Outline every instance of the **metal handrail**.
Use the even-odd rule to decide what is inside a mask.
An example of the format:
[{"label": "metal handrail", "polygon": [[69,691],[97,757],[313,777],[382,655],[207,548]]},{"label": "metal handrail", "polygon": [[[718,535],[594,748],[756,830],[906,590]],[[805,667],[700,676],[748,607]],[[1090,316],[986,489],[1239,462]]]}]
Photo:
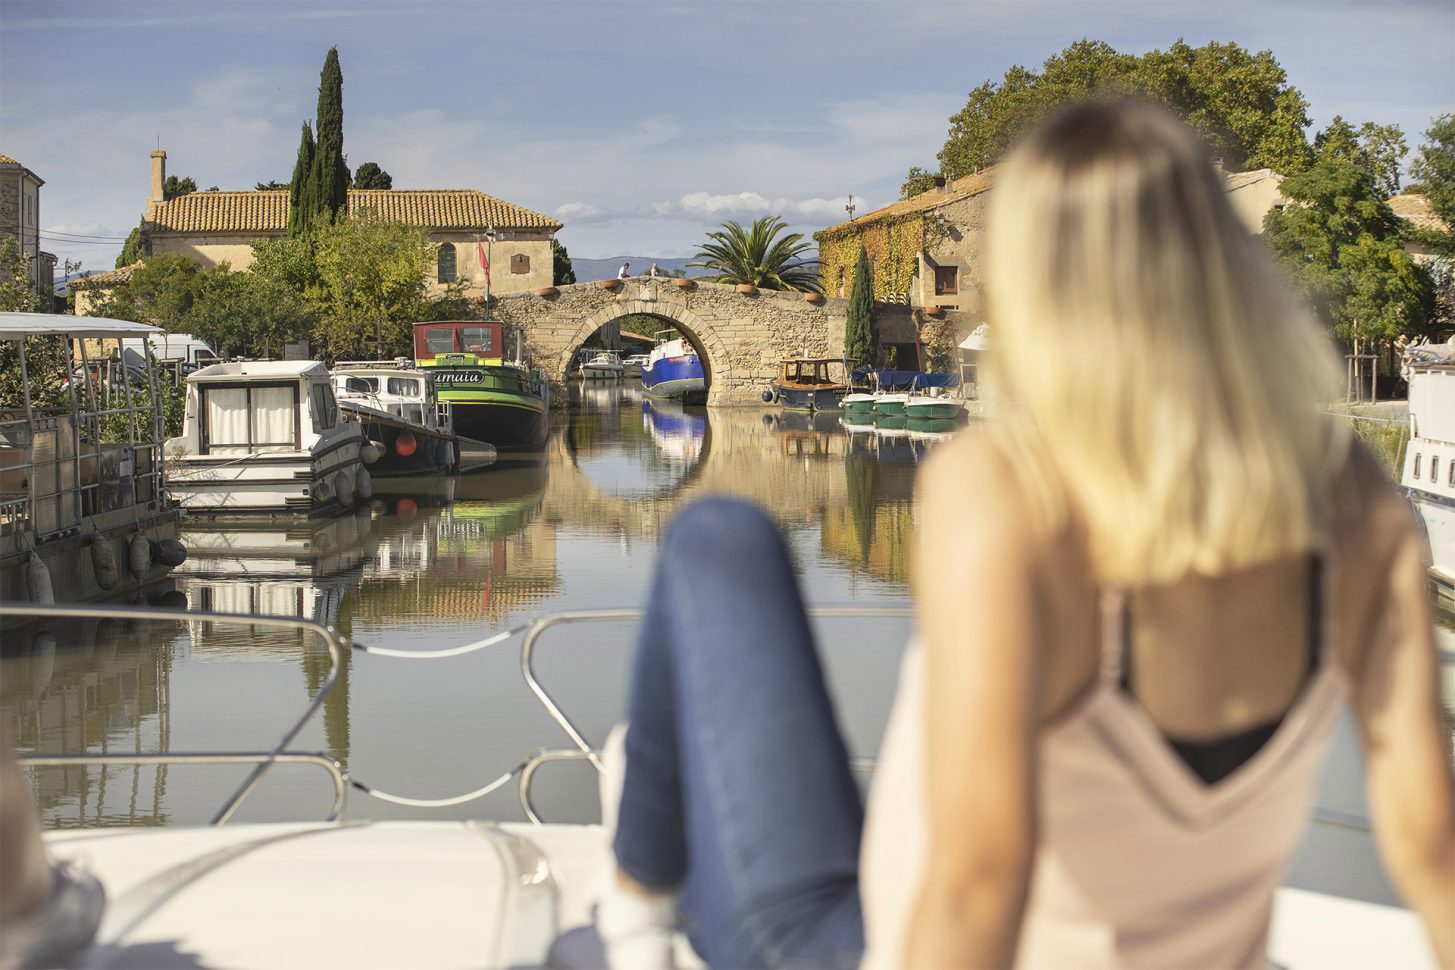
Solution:
[{"label": "metal handrail", "polygon": [[[350,645],[333,627],[300,617],[265,616],[207,611],[181,611],[147,607],[108,605],[100,606],[49,604],[44,605],[0,603],[0,616],[42,618],[82,618],[101,619],[114,618],[176,622],[213,622],[300,630],[320,636],[329,652],[330,670],[317,691],[271,749],[263,755],[254,768],[209,822],[213,825],[224,825],[256,788],[263,774],[285,754],[284,749],[319,708],[337,682],[342,663],[343,652]],[[61,755],[37,753],[28,758],[65,757]]]},{"label": "metal handrail", "polygon": [[[531,623],[522,642],[520,661],[522,675],[528,688],[545,709],[548,715],[562,730],[571,741],[579,754],[599,771],[603,769],[599,756],[541,683],[534,670],[534,653],[541,635],[551,627],[573,623],[640,620],[645,612],[640,609],[624,610],[571,611],[551,614],[538,618]],[[910,618],[914,611],[907,607],[867,606],[810,607],[806,612],[811,618],[852,617]],[[526,785],[534,770],[522,771],[521,785]]]},{"label": "metal handrail", "polygon": [[321,753],[281,752],[160,752],[156,753],[99,753],[22,755],[17,758],[23,764],[39,767],[101,766],[116,765],[202,765],[255,764],[269,767],[273,764],[311,764],[322,768],[330,775],[334,789],[333,804],[324,822],[334,822],[341,818],[347,807],[347,784],[342,767],[337,761]]}]

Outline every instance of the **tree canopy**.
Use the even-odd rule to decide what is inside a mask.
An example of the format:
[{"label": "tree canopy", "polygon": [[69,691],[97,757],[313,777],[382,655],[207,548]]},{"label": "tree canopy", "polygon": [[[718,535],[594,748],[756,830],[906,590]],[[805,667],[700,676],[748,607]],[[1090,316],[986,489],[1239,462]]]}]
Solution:
[{"label": "tree canopy", "polygon": [[289,236],[298,236],[307,232],[313,226],[318,208],[314,198],[314,188],[312,180],[313,162],[316,147],[311,126],[306,120],[302,125],[299,148],[289,188],[290,200],[288,230]]},{"label": "tree canopy", "polygon": [[690,266],[704,268],[713,273],[713,281],[723,283],[747,283],[764,289],[821,292],[815,261],[807,255],[814,246],[799,233],[787,232],[787,224],[778,216],[765,216],[757,219],[746,229],[735,221],[726,222],[721,230],[710,232]]},{"label": "tree canopy", "polygon": [[1369,172],[1373,179],[1376,193],[1386,198],[1399,193],[1402,162],[1408,151],[1402,130],[1397,125],[1378,125],[1372,122],[1365,122],[1357,129],[1337,114],[1327,127],[1317,134],[1314,141],[1314,155],[1321,159],[1339,159],[1351,162]]},{"label": "tree canopy", "polygon": [[552,238],[553,273],[553,285],[564,285],[573,284],[577,282],[572,263],[566,248],[559,240]]},{"label": "tree canopy", "polygon": [[1403,248],[1403,224],[1384,202],[1374,174],[1343,152],[1329,152],[1304,173],[1286,179],[1280,188],[1291,204],[1269,212],[1264,220],[1265,236],[1296,286],[1324,316],[1339,337],[1350,340],[1390,337],[1406,332],[1418,332],[1425,322],[1432,294],[1429,278]]},{"label": "tree canopy", "polygon": [[874,312],[872,270],[866,249],[861,246],[855,267],[845,325],[845,356],[854,366],[874,366],[878,361],[879,342],[877,322]]},{"label": "tree canopy", "polygon": [[290,187],[289,233],[294,236],[307,232],[316,224],[335,222],[347,206],[347,193],[351,177],[343,152],[343,127],[342,74],[336,46],[329,50],[321,73],[315,120],[316,129],[304,122]]},{"label": "tree canopy", "polygon": [[[988,81],[971,91],[964,108],[951,117],[948,138],[938,155],[941,173],[954,179],[993,164],[1023,131],[1057,107],[1099,95],[1134,95],[1161,102],[1187,121],[1233,169],[1268,167],[1288,175],[1304,170],[1312,159],[1304,133],[1309,123],[1305,96],[1288,82],[1285,71],[1269,51],[1251,53],[1235,43],[1212,43],[1195,48],[1180,40],[1167,49],[1139,55],[1122,54],[1104,42],[1082,39],[1044,62],[1039,71],[1017,65],[1010,68],[999,82]],[[924,169],[911,169],[905,188],[923,183]]]},{"label": "tree canopy", "polygon": [[1420,146],[1416,159],[1411,164],[1410,173],[1418,181],[1410,186],[1410,190],[1422,193],[1428,197],[1435,212],[1449,225],[1455,226],[1455,114],[1445,114],[1434,119],[1429,129],[1425,132],[1426,142]]},{"label": "tree canopy", "polygon": [[354,188],[363,189],[392,189],[392,176],[375,162],[369,161],[360,164],[353,174],[352,184]]},{"label": "tree canopy", "polygon": [[170,175],[165,179],[163,187],[164,198],[169,199],[180,197],[197,191],[197,184],[191,176],[181,177]]}]

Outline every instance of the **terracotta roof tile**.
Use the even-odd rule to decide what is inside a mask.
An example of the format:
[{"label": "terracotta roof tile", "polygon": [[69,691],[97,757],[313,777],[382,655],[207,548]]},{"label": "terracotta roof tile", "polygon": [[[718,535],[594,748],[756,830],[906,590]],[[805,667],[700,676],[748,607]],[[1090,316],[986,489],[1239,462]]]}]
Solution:
[{"label": "terracotta roof tile", "polygon": [[[927,211],[977,195],[993,187],[997,166],[991,166],[978,173],[953,180],[945,189],[935,188],[872,211],[854,220],[833,225],[814,234],[816,238],[840,234],[884,219],[900,217],[914,213]],[[1229,192],[1269,177],[1281,181],[1284,177],[1268,168],[1246,172],[1224,174],[1224,186]]]},{"label": "terracotta roof tile", "polygon": [[831,236],[854,230],[865,225],[884,220],[932,210],[946,204],[959,201],[980,194],[993,186],[996,167],[992,166],[978,173],[952,180],[945,189],[934,188],[872,211],[856,219],[828,227],[815,233],[815,237]]},{"label": "terracotta roof tile", "polygon": [[[489,226],[505,229],[535,228],[558,229],[562,226],[557,220],[475,190],[350,190],[348,195],[350,209],[372,208],[385,218],[436,229],[483,229]],[[149,206],[147,217],[155,231],[185,233],[231,233],[244,232],[281,233],[287,230],[289,203],[287,190],[266,190],[260,191],[196,192]]]},{"label": "terracotta roof tile", "polygon": [[70,281],[67,286],[71,289],[107,288],[127,283],[136,269],[144,265],[143,260],[132,264],[112,270],[93,274]]},{"label": "terracotta roof tile", "polygon": [[1447,233],[1451,228],[1434,210],[1428,196],[1416,193],[1406,193],[1390,198],[1387,203],[1397,216],[1419,229],[1428,229]]},{"label": "terracotta roof tile", "polygon": [[19,164],[16,160],[4,154],[0,154],[0,164]]}]

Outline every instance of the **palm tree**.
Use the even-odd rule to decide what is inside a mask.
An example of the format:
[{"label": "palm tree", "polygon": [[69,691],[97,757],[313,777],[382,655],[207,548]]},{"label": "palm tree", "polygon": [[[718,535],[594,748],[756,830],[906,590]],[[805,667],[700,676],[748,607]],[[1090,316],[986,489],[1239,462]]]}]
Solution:
[{"label": "palm tree", "polygon": [[723,283],[746,283],[765,289],[822,292],[816,261],[803,255],[813,247],[800,233],[785,233],[788,225],[778,216],[765,216],[755,220],[747,230],[734,221],[726,222],[721,230],[708,233],[707,240],[689,266],[704,268],[714,272],[713,281]]}]

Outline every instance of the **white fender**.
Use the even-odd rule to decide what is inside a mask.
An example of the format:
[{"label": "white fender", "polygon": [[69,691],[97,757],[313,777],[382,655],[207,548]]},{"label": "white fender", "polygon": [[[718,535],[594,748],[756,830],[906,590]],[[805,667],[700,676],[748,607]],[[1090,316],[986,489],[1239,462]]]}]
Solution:
[{"label": "white fender", "polygon": [[138,532],[130,542],[129,553],[129,563],[132,574],[139,579],[143,579],[151,567],[152,559],[150,542],[144,534]]},{"label": "white fender", "polygon": [[32,552],[28,560],[27,577],[30,598],[33,604],[51,604],[55,602],[55,598],[50,571],[38,554]]},{"label": "white fender", "polygon": [[357,479],[356,492],[359,500],[363,502],[367,502],[372,499],[373,493],[371,476],[368,470],[362,468],[358,470]]},{"label": "white fender", "polygon": [[334,486],[339,504],[345,507],[351,507],[354,503],[354,481],[352,472],[348,469],[342,469],[334,477]]},{"label": "white fender", "polygon": [[119,581],[119,568],[113,544],[110,538],[98,534],[91,537],[91,553],[93,568],[97,583],[102,589],[109,590],[113,589]]}]

